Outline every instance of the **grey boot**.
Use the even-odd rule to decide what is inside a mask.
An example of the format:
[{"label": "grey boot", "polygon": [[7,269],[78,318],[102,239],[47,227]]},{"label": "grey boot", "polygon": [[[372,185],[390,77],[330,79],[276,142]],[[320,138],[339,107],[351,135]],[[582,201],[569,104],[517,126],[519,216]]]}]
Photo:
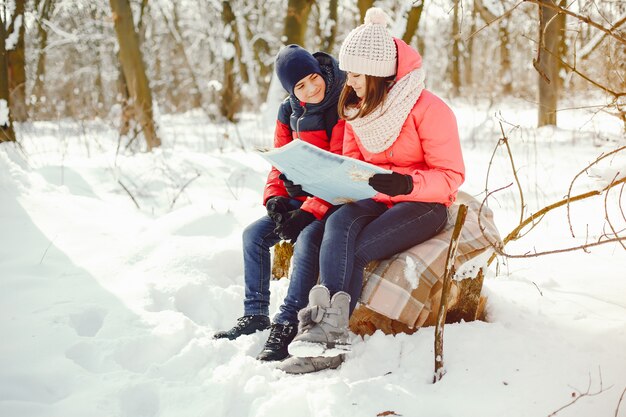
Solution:
[{"label": "grey boot", "polygon": [[309,295],[309,305],[298,313],[299,323],[299,332],[288,348],[291,355],[299,357],[315,357],[320,356],[333,357],[350,350],[348,327],[350,295],[342,291],[337,293],[330,299],[329,291],[325,286],[315,285]]},{"label": "grey boot", "polygon": [[296,357],[291,357],[285,360],[278,365],[277,368],[289,374],[301,374],[315,372],[327,369],[335,369],[339,367],[344,360],[344,354],[332,357],[308,357],[304,358]]}]

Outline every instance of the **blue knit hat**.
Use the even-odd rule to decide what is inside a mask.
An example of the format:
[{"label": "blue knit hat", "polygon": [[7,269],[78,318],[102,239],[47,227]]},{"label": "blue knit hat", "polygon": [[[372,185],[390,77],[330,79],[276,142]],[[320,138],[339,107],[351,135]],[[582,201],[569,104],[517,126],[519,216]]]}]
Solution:
[{"label": "blue knit hat", "polygon": [[291,94],[294,94],[294,87],[300,80],[313,73],[322,74],[320,64],[314,56],[303,48],[295,44],[291,44],[283,48],[278,54],[275,61],[275,69],[283,88]]}]

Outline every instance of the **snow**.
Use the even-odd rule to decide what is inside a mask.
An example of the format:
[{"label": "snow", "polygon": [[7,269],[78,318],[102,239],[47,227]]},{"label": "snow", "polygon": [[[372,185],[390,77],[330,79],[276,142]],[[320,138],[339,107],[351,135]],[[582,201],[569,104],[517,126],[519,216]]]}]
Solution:
[{"label": "snow", "polygon": [[[547,416],[589,389],[590,394],[559,412],[558,416],[626,415],[626,403],[617,410],[619,398],[626,386],[626,252],[618,244],[539,258],[501,260],[489,270],[485,282],[488,321],[445,325],[444,376],[434,385],[434,328],[423,328],[413,335],[352,337],[353,350],[339,369],[293,377],[254,359],[268,335],[267,331],[232,341],[211,339],[214,331],[230,327],[242,312],[243,280],[241,234],[246,225],[265,213],[260,201],[268,166],[252,147],[270,143],[272,124],[262,128],[257,116],[244,116],[238,127],[241,142],[221,125],[211,125],[200,112],[175,116],[159,115],[165,146],[151,153],[116,153],[118,134],[104,123],[40,122],[15,126],[22,145],[0,144],[0,335],[0,416],[38,417],[305,416],[375,416],[386,411],[405,416]],[[503,119],[525,194],[528,213],[565,196],[572,177],[603,152],[609,152],[625,142],[620,124],[604,114],[591,115],[579,109],[558,114],[562,124],[556,129],[533,129],[536,110],[528,103],[509,100],[505,106],[457,101],[451,103],[458,117],[468,175],[463,189],[477,196],[484,190],[487,165],[500,134],[498,118]],[[577,238],[571,238],[564,211],[546,217],[532,233],[506,247],[510,253],[567,246],[601,234],[604,221],[604,199],[571,206]],[[516,189],[508,189],[489,200],[503,236],[520,220]],[[506,152],[497,152],[489,182],[491,190],[513,181]],[[275,313],[288,288],[287,280],[272,281],[271,314]],[[595,189],[598,180],[584,176],[575,183],[574,193]],[[598,168],[605,179],[625,166],[615,159]],[[621,197],[617,192],[610,194],[609,203]]]},{"label": "snow", "polygon": [[14,24],[14,29],[12,33],[6,38],[5,43],[5,47],[7,51],[14,49],[18,42],[19,38],[19,32],[22,24],[23,16],[21,14],[15,17]]},{"label": "snow", "polygon": [[0,126],[4,126],[8,125],[9,121],[9,116],[10,110],[7,101],[4,99],[0,99]]}]

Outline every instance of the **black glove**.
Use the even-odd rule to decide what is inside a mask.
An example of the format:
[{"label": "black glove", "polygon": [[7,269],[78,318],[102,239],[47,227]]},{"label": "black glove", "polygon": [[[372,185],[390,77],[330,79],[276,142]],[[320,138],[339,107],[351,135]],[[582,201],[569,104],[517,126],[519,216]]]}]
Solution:
[{"label": "black glove", "polygon": [[275,196],[270,198],[266,202],[266,208],[268,216],[273,219],[276,223],[280,223],[279,219],[282,219],[282,215],[288,211],[290,207],[290,199],[286,197],[280,196]]},{"label": "black glove", "polygon": [[302,209],[298,209],[286,213],[282,215],[281,222],[278,222],[274,232],[279,235],[281,239],[295,241],[302,230],[316,219],[314,215]]},{"label": "black glove", "polygon": [[312,195],[302,190],[302,186],[298,184],[294,184],[292,181],[288,180],[286,176],[281,173],[278,178],[282,180],[289,196],[293,198],[304,196],[310,196]]},{"label": "black glove", "polygon": [[392,172],[391,174],[374,174],[369,180],[369,185],[377,191],[390,196],[395,196],[403,194],[410,194],[414,188],[413,179],[410,175],[400,174],[396,172]]}]

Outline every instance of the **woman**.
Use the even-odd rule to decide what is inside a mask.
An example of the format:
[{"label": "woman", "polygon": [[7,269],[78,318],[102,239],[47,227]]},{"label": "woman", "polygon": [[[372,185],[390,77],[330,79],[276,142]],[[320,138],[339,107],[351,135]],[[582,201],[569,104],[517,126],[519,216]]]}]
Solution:
[{"label": "woman", "polygon": [[[270,334],[262,352],[256,358],[260,360],[281,360],[288,356],[287,347],[297,332],[297,312],[306,306],[308,293],[317,281],[319,266],[319,249],[324,226],[324,217],[331,205],[302,191],[301,187],[288,180],[277,169],[272,168],[265,187],[263,200],[267,210],[267,215],[248,226],[243,233],[245,295],[244,302],[244,314],[230,330],[218,332],[213,337],[217,339],[224,338],[234,340],[240,336],[271,328]],[[280,105],[273,146],[280,147],[298,138],[331,152],[341,153],[345,122],[339,119],[337,112],[338,98],[345,81],[345,73],[339,70],[337,61],[331,56],[322,52],[312,54],[297,45],[288,45],[278,53],[275,63],[275,68],[281,84],[291,95]],[[286,298],[274,320],[270,326],[269,312],[271,263],[270,258],[270,248],[282,239],[298,241],[294,248],[292,277]]]},{"label": "woman", "polygon": [[446,225],[447,209],[455,200],[457,190],[464,180],[464,167],[455,116],[442,100],[424,88],[420,54],[401,40],[392,38],[386,27],[387,15],[379,8],[370,8],[366,14],[365,23],[352,31],[343,43],[339,56],[340,68],[347,71],[347,81],[339,101],[339,115],[347,121],[343,149],[345,155],[371,163],[392,171],[386,174],[375,174],[368,182],[378,193],[372,198],[346,204],[330,215],[326,223],[320,254],[320,285],[314,286],[309,295],[309,305],[299,313],[300,331],[289,347],[289,352],[295,356],[281,363],[279,368],[290,373],[304,373],[340,366],[344,352],[349,351],[348,320],[360,295],[364,268],[371,260],[387,258],[431,238]]}]

